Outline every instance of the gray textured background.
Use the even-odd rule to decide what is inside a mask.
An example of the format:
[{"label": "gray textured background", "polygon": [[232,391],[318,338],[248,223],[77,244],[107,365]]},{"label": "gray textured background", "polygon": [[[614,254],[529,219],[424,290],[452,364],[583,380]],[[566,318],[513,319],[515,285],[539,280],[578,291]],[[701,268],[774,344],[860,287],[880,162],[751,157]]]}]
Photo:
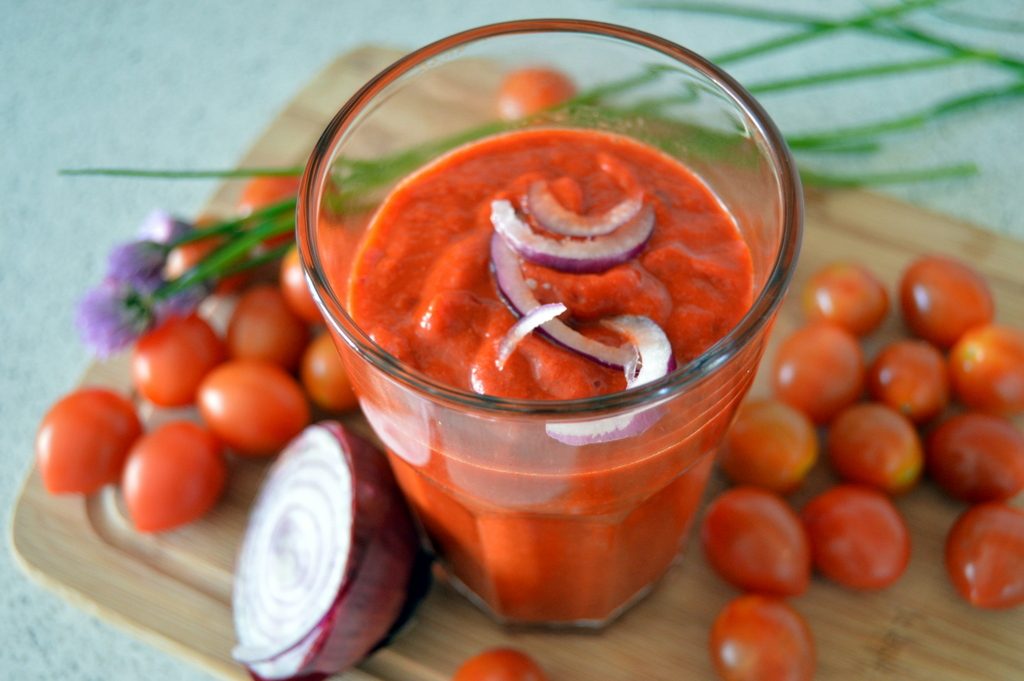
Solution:
[{"label": "gray textured background", "polygon": [[[35,426],[49,404],[74,385],[89,359],[71,331],[73,301],[99,278],[109,246],[129,237],[151,207],[164,207],[184,215],[196,213],[212,183],[60,178],[55,170],[68,166],[229,167],[301,85],[340,52],[370,41],[411,48],[470,26],[506,19],[552,15],[593,18],[626,24],[664,35],[710,56],[787,29],[749,22],[631,9],[609,1],[404,2],[376,0],[205,2],[198,0],[123,2],[91,0],[36,2],[1,0],[0,15],[0,335],[0,516],[7,527],[16,490],[30,462]],[[79,611],[27,580],[17,569],[4,540],[0,558],[0,679],[204,679],[207,675]],[[832,170],[893,169],[973,160],[982,170],[976,178],[888,188],[889,193],[994,230],[1024,236],[1019,187],[1024,174],[1023,103],[1018,100],[946,120],[911,135],[894,138],[884,153],[867,160],[839,160]],[[913,75],[763,98],[784,131],[801,131],[895,114],[968,89],[1008,81],[1005,72],[972,63],[937,74]],[[923,50],[847,34],[730,69],[745,83],[839,65],[931,54]],[[1021,52],[1020,34],[959,27],[925,15],[914,23],[977,44]],[[761,4],[791,9],[815,9],[838,17],[865,7],[859,2],[817,3],[805,0]],[[1024,4],[988,1],[948,4],[1023,21]]]}]

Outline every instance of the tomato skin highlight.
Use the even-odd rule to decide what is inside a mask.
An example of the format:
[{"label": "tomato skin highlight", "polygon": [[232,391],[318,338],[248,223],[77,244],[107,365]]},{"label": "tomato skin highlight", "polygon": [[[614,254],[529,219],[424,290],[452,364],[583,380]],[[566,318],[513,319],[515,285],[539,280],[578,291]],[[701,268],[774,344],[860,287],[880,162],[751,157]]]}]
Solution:
[{"label": "tomato skin highlight", "polygon": [[865,267],[853,263],[837,262],[829,264],[813,274],[804,289],[803,306],[805,316],[811,321],[826,321],[840,326],[856,336],[864,336],[877,328],[884,320],[889,308],[889,297],[883,284]]},{"label": "tomato skin highlight", "polygon": [[475,655],[464,662],[454,674],[451,681],[548,681],[548,677],[541,667],[530,657],[521,651],[509,648],[494,648]]},{"label": "tomato skin highlight", "polygon": [[310,422],[310,412],[305,395],[296,380],[275,364],[251,360],[235,360],[224,363],[207,376],[199,390],[198,406],[203,419],[210,428],[230,449],[243,456],[264,456],[276,453]]},{"label": "tomato skin highlight", "polygon": [[973,606],[988,609],[1006,609],[1024,604],[1024,510],[999,502],[991,502],[972,507],[959,517],[946,537],[945,556],[947,573],[958,593]]},{"label": "tomato skin highlight", "polygon": [[901,413],[915,423],[924,423],[939,415],[948,405],[950,397],[949,376],[945,358],[936,348],[926,341],[914,340],[900,340],[887,345],[872,362],[867,373],[868,390],[874,398]]},{"label": "tomato skin highlight", "polygon": [[970,412],[955,416],[942,423],[927,439],[927,470],[936,483],[952,497],[971,503],[1011,499],[1024,488],[1024,434],[1009,421],[992,415]]},{"label": "tomato skin highlight", "polygon": [[281,292],[277,287],[268,284],[252,287],[242,295],[230,319],[227,332],[227,345],[233,359],[261,360],[276,364],[289,371],[296,369],[309,340],[309,332],[305,323],[290,310]]},{"label": "tomato skin highlight", "polygon": [[138,340],[132,354],[131,366],[133,382],[140,394],[153,404],[165,407],[185,406],[194,403],[199,386],[205,376],[215,367],[226,359],[227,353],[224,343],[207,322],[194,314],[186,317],[173,317],[146,333]]},{"label": "tomato skin highlight", "polygon": [[996,414],[1009,415],[1024,412],[1024,331],[1005,326],[991,324],[972,329],[963,335],[950,352],[949,365],[954,392],[960,401],[971,408]]},{"label": "tomato skin highlight", "polygon": [[818,322],[799,329],[783,341],[775,355],[772,375],[774,392],[779,399],[802,411],[818,424],[827,423],[841,410],[854,402],[863,390],[864,374],[864,360],[858,341],[852,334],[833,324]]},{"label": "tomato skin highlight", "polygon": [[802,616],[780,599],[756,595],[744,595],[733,600],[719,613],[712,627],[709,646],[713,665],[719,678],[725,681],[812,681],[817,663],[812,633]]},{"label": "tomato skin highlight", "polygon": [[948,349],[966,332],[973,327],[991,322],[994,316],[994,304],[991,292],[985,280],[968,265],[948,257],[934,255],[918,258],[904,271],[899,285],[901,309],[907,326],[915,335],[932,343],[941,349]]},{"label": "tomato skin highlight", "polygon": [[497,106],[500,117],[505,120],[514,120],[534,114],[567,101],[575,94],[576,88],[572,81],[562,72],[547,68],[524,68],[513,71],[506,75],[499,87]]},{"label": "tomato skin highlight", "polygon": [[316,304],[312,294],[307,284],[297,249],[292,247],[282,259],[279,275],[279,284],[285,300],[289,308],[296,316],[310,324],[323,323],[323,318]]},{"label": "tomato skin highlight", "polygon": [[214,506],[224,489],[227,476],[227,467],[222,454],[222,445],[208,430],[190,421],[172,421],[163,425],[139,439],[131,450],[124,471],[122,487],[129,514],[137,530],[144,532],[158,532],[168,530],[196,520]]},{"label": "tomato skin highlight", "polygon": [[91,494],[107,484],[118,482],[131,446],[142,434],[142,427],[132,403],[118,393],[103,388],[85,387],[68,394],[52,405],[40,424],[35,441],[36,462],[45,488],[51,494],[76,493]]},{"label": "tomato skin highlight", "polygon": [[858,485],[840,485],[830,489],[811,500],[803,509],[802,518],[809,537],[815,567],[828,578],[848,588],[859,590],[878,590],[889,586],[899,579],[908,565],[911,548],[909,531],[901,515],[886,495],[874,489]]},{"label": "tomato skin highlight", "polygon": [[810,550],[806,533],[796,513],[778,495],[753,487],[736,487],[722,493],[707,507],[701,528],[701,541],[710,564],[723,579],[744,590],[770,595],[793,596],[803,593],[809,584],[811,569]]},{"label": "tomato skin highlight", "polygon": [[872,486],[890,494],[902,494],[911,489],[920,479],[924,462],[923,448],[914,426],[906,417],[884,405],[873,403],[861,403],[847,408],[836,417],[829,428],[827,446],[830,462],[834,470],[846,481]]},{"label": "tomato skin highlight", "polygon": [[781,494],[791,493],[798,488],[817,459],[819,447],[817,434],[810,419],[800,411],[778,400],[765,399],[750,401],[742,405],[734,422],[727,434],[717,460],[725,474],[734,483],[762,487]]},{"label": "tomato skin highlight", "polygon": [[302,383],[312,402],[324,410],[335,412],[348,411],[357,408],[358,402],[347,371],[330,334],[323,333],[309,344],[302,358],[300,374]]}]

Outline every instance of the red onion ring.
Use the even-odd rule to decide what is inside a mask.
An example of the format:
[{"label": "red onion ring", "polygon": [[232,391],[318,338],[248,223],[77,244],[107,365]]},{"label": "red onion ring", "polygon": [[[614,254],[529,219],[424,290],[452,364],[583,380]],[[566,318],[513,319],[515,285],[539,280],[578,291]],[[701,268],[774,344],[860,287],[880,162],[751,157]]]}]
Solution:
[{"label": "red onion ring", "polygon": [[643,206],[642,195],[636,192],[600,215],[581,215],[564,207],[550,190],[547,182],[535,181],[529,188],[526,199],[526,209],[545,230],[562,235],[581,237],[594,237],[609,234],[622,226],[637,215]]},{"label": "red onion ring", "polygon": [[495,229],[522,257],[531,262],[563,272],[584,273],[602,272],[616,265],[627,261],[641,252],[654,232],[654,211],[649,205],[644,207],[632,218],[611,234],[591,239],[581,240],[569,239],[558,241],[534,232],[517,214],[512,204],[507,200],[494,200],[491,205],[491,221]]},{"label": "red onion ring", "polygon": [[499,370],[503,369],[506,362],[521,341],[534,330],[543,324],[555,318],[567,310],[566,306],[562,302],[536,306],[517,321],[509,330],[500,343],[496,364]]}]

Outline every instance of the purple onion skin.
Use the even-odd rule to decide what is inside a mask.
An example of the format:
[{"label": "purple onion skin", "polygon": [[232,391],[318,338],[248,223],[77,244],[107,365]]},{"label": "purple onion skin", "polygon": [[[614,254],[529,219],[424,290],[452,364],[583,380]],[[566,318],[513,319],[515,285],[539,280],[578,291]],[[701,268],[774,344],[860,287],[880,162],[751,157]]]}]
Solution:
[{"label": "purple onion skin", "polygon": [[519,251],[523,258],[532,263],[563,272],[575,274],[594,274],[604,272],[618,265],[629,261],[641,253],[650,239],[649,235],[645,240],[630,250],[603,258],[596,258],[580,259],[556,256],[535,251],[525,246]]}]

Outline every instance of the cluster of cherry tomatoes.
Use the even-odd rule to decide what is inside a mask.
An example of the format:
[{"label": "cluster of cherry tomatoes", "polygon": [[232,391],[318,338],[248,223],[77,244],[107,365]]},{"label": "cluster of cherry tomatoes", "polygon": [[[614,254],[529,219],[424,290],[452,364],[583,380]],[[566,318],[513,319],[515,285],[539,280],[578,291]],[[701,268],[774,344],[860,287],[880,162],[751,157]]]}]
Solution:
[{"label": "cluster of cherry tomatoes", "polygon": [[[346,372],[304,280],[297,254],[293,248],[282,261],[277,283],[252,281],[236,276],[220,282],[218,289],[226,301],[237,299],[223,335],[199,314],[169,319],[140,337],[131,354],[131,377],[138,401],[159,409],[196,408],[201,418],[173,417],[145,434],[134,403],[126,396],[104,388],[84,387],[60,399],[44,417],[36,439],[37,463],[44,485],[52,493],[92,493],[109,483],[120,483],[126,507],[135,527],[144,533],[168,530],[197,519],[215,505],[229,477],[225,449],[240,457],[262,457],[276,454],[311,421],[311,403],[322,411],[336,413],[356,408],[356,401]],[[244,213],[295,194],[295,178],[258,178],[247,184],[238,208]],[[213,245],[209,239],[196,241],[171,252],[167,260],[168,276],[176,276],[192,267]]]},{"label": "cluster of cherry tomatoes", "polygon": [[[816,271],[807,284],[801,301],[809,323],[783,340],[770,368],[775,398],[750,401],[742,406],[724,444],[719,461],[724,474],[737,485],[718,496],[706,510],[700,535],[709,563],[722,578],[748,593],[729,603],[713,624],[710,645],[713,663],[720,676],[728,681],[812,678],[815,665],[813,638],[805,621],[783,598],[804,593],[814,570],[830,580],[853,590],[880,590],[896,582],[907,567],[911,549],[910,531],[891,498],[911,490],[925,473],[951,497],[971,504],[947,534],[945,564],[952,584],[965,600],[980,608],[1005,608],[1024,603],[1024,511],[1006,503],[1024,487],[1024,435],[1008,417],[1024,411],[1024,332],[994,323],[994,303],[987,282],[964,263],[931,255],[912,262],[899,283],[899,303],[905,325],[915,337],[891,342],[866,364],[859,340],[882,324],[890,309],[887,290],[869,270],[856,264],[837,263]],[[797,515],[784,498],[800,486],[819,455],[819,427],[826,456],[840,483],[811,499]]]}]

